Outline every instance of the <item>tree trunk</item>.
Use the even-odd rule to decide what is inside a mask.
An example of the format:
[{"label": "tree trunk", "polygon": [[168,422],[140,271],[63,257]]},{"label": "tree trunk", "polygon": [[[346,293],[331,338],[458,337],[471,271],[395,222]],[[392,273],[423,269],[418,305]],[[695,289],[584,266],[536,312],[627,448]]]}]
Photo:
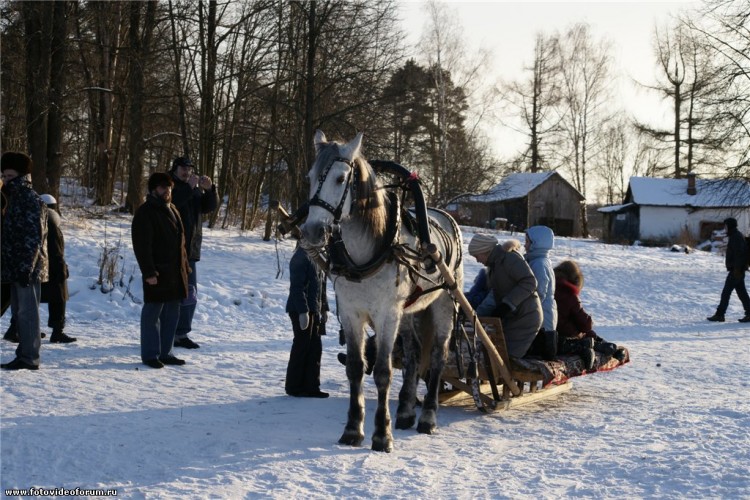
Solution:
[{"label": "tree trunk", "polygon": [[26,123],[29,153],[34,165],[32,176],[34,189],[40,193],[46,193],[48,189],[46,174],[47,170],[47,122],[49,101],[50,75],[50,32],[54,6],[53,2],[25,2],[23,8],[26,40]]},{"label": "tree trunk", "polygon": [[66,74],[64,66],[67,49],[67,17],[70,4],[65,1],[54,2],[51,45],[49,107],[47,129],[47,161],[46,174],[49,187],[48,192],[58,200],[58,205],[61,205],[60,188],[60,179],[62,174],[63,112],[63,98],[66,81]]}]

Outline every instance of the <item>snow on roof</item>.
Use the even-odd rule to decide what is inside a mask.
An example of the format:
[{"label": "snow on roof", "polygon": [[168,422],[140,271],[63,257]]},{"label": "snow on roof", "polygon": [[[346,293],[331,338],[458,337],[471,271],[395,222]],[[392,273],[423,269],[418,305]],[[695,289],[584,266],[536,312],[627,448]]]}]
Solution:
[{"label": "snow on roof", "polygon": [[745,207],[750,206],[750,184],[743,180],[735,179],[695,179],[696,194],[692,195],[687,193],[688,179],[675,179],[644,177],[631,177],[629,185],[630,201],[639,205],[666,206],[719,207]]},{"label": "snow on roof", "polygon": [[627,204],[615,205],[605,206],[598,209],[597,211],[601,213],[616,213],[622,210],[634,205],[633,203],[625,203]]},{"label": "snow on roof", "polygon": [[464,201],[473,202],[491,202],[508,200],[521,198],[529,194],[533,190],[555,174],[554,170],[548,172],[526,173],[513,173],[508,175],[498,184],[489,189],[486,193],[465,198]]}]

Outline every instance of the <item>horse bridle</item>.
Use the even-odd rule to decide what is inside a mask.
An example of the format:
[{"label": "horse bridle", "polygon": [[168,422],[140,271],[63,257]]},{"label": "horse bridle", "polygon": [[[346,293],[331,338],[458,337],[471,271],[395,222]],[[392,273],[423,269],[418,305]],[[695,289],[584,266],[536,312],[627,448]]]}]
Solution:
[{"label": "horse bridle", "polygon": [[[321,173],[318,178],[318,186],[316,192],[309,201],[309,206],[318,206],[323,208],[332,214],[334,218],[333,224],[336,225],[340,222],[343,207],[347,193],[351,190],[352,197],[351,204],[353,206],[355,202],[355,194],[352,179],[357,176],[356,169],[351,160],[338,156],[332,158],[326,167]],[[347,175],[345,183],[346,187],[337,206],[335,207],[319,197],[324,182],[334,163],[341,162],[345,163],[350,167],[350,171]]]}]

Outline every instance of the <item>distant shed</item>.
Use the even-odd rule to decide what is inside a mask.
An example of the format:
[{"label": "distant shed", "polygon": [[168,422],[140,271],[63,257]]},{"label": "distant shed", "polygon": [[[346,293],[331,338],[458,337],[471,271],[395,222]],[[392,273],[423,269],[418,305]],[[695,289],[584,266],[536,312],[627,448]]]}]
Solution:
[{"label": "distant shed", "polygon": [[585,197],[556,171],[531,173],[514,173],[507,176],[499,183],[483,194],[464,198],[458,203],[472,225],[481,227],[496,226],[500,228],[511,227],[522,230],[534,225],[547,225],[559,236],[581,236],[581,208]]},{"label": "distant shed", "polygon": [[721,228],[726,217],[735,217],[738,221],[738,228],[746,235],[750,226],[750,183],[741,179],[697,179],[694,174],[682,179],[674,179],[643,177],[631,177],[623,204],[603,207],[598,210],[605,215],[603,238],[606,242],[632,242],[637,240],[655,243],[671,243],[685,236],[697,241],[703,241],[709,238],[713,230]]}]

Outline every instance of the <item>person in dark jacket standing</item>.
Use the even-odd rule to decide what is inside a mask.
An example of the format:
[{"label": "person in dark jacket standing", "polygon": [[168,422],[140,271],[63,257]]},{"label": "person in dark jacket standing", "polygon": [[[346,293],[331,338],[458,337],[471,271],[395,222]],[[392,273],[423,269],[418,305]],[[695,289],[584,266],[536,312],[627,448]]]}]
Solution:
[{"label": "person in dark jacket standing", "polygon": [[320,365],[322,353],[321,335],[325,335],[325,319],[328,309],[325,276],[314,264],[305,251],[298,245],[290,261],[290,289],[286,309],[291,319],[294,335],[286,376],[285,389],[288,395],[298,397],[328,398],[329,394],[320,390]]},{"label": "person in dark jacket standing", "polygon": [[184,225],[186,250],[191,271],[188,278],[188,296],[182,302],[174,346],[192,349],[200,348],[198,344],[187,336],[192,330],[192,323],[197,303],[197,263],[200,259],[202,236],[202,215],[210,213],[217,209],[219,200],[216,187],[208,176],[199,176],[195,174],[191,160],[187,157],[179,157],[174,160],[170,171],[174,184],[172,195],[172,202],[178,209]]},{"label": "person in dark jacket standing", "polygon": [[737,220],[731,217],[723,220],[728,238],[725,259],[726,268],[728,272],[723,289],[721,293],[720,302],[714,315],[706,318],[710,321],[724,322],[732,291],[736,292],[744,308],[745,316],[738,321],[745,323],[750,321],[750,299],[745,284],[745,273],[748,267],[748,249],[743,234],[737,230]]},{"label": "person in dark jacket standing", "polygon": [[41,303],[48,303],[48,326],[53,329],[50,338],[50,343],[69,343],[76,342],[76,338],[69,336],[63,332],[66,324],[66,304],[69,297],[67,282],[69,275],[68,267],[64,257],[64,239],[61,229],[61,219],[57,211],[57,200],[51,195],[45,194],[40,197],[48,207],[48,240],[47,244],[49,263],[49,280],[41,285]]},{"label": "person in dark jacket standing", "polygon": [[47,209],[36,192],[31,188],[30,174],[33,164],[31,159],[23,153],[15,152],[5,152],[0,159],[0,169],[4,183],[2,189],[6,196],[8,205],[2,221],[0,269],[2,282],[10,282],[11,314],[16,317],[19,342],[14,360],[0,365],[1,369],[16,370],[21,369],[38,370],[40,363],[41,332],[40,328],[39,305],[41,290],[41,283],[48,279],[47,238]]},{"label": "person in dark jacket standing", "polygon": [[153,173],[148,180],[148,194],[144,203],[136,210],[132,223],[132,235],[133,249],[142,274],[144,301],[140,323],[141,357],[144,364],[153,368],[161,368],[165,365],[184,365],[185,361],[174,356],[171,352],[180,311],[180,301],[187,297],[187,286],[189,269],[185,248],[184,232],[179,212],[170,202],[173,182],[167,173]]},{"label": "person in dark jacket standing", "polygon": [[[76,342],[76,338],[68,336],[63,332],[66,322],[66,303],[69,297],[67,282],[69,275],[68,267],[64,258],[64,240],[61,228],[61,220],[57,211],[57,201],[51,194],[44,194],[39,198],[47,205],[47,247],[49,279],[41,285],[41,296],[40,303],[48,303],[48,326],[53,329],[50,339],[50,343],[69,343]],[[15,317],[12,317],[4,339],[13,342],[19,342]],[[46,336],[42,333],[42,338]]]}]

